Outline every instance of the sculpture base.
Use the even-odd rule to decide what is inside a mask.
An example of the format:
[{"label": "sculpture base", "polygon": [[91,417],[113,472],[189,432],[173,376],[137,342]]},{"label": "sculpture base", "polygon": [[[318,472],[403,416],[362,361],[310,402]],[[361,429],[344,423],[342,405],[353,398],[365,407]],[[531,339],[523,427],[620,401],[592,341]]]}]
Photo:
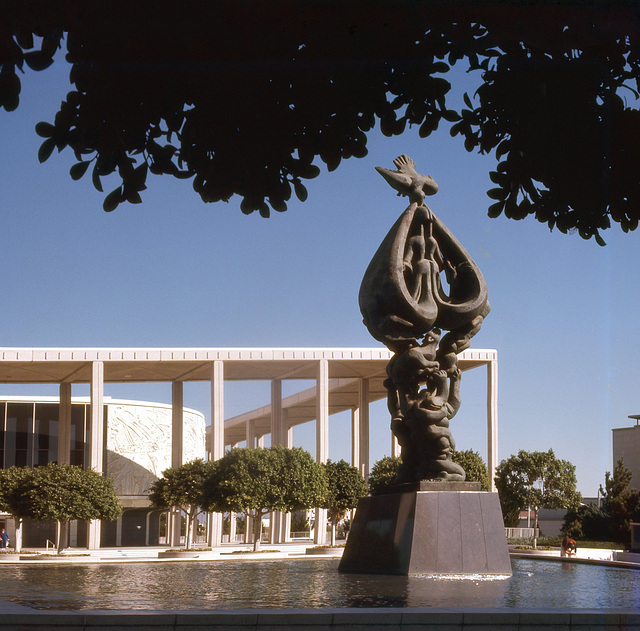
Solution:
[{"label": "sculpture base", "polygon": [[[339,568],[341,572],[407,575],[470,575],[474,574],[510,576],[512,571],[498,494],[471,490],[408,490],[404,492],[394,492],[363,498],[359,502]],[[446,487],[446,483],[417,483],[419,487]]]}]

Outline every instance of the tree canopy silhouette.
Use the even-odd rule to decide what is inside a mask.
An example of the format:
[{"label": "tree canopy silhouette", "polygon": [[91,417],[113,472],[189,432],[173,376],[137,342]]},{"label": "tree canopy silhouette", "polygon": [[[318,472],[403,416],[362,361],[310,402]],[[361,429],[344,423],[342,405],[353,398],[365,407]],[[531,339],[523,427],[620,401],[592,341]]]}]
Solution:
[{"label": "tree canopy silhouette", "polygon": [[[58,48],[65,47],[73,87],[50,122],[39,122],[35,130],[44,138],[38,157],[45,162],[54,150],[72,150],[78,161],[70,170],[75,180],[90,172],[95,187],[102,192],[102,178],[116,172],[122,183],[104,198],[104,210],[113,210],[122,202],[139,203],[150,172],[188,179],[204,202],[226,201],[237,193],[243,213],[284,211],[293,193],[303,202],[308,195],[302,181],[318,176],[322,164],[331,171],[345,159],[367,155],[367,135],[378,122],[384,135],[399,135],[409,126],[418,126],[420,136],[426,138],[445,120],[468,150],[494,154],[498,163],[491,175],[489,215],[520,219],[530,215],[564,232],[577,230],[582,237],[602,240],[599,232],[615,222],[625,231],[636,229],[640,213],[640,120],[637,97],[640,86],[640,24],[634,2],[410,2],[395,0],[254,1],[184,0],[180,3],[134,2],[49,3],[22,0],[0,4],[0,107],[10,111],[19,106],[20,74],[27,69],[42,71],[50,65]],[[482,76],[481,87],[454,110],[447,73],[457,63]]]}]

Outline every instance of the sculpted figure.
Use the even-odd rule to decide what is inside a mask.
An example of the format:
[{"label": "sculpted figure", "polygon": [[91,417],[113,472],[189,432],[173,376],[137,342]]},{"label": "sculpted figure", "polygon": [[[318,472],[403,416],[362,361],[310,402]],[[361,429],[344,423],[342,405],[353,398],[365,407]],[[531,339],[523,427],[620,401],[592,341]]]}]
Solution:
[{"label": "sculpted figure", "polygon": [[490,309],[485,281],[479,269],[464,248],[424,202],[425,195],[435,194],[439,188],[432,177],[418,174],[413,161],[405,155],[393,160],[398,171],[376,168],[400,195],[408,196],[411,203],[391,229],[371,261],[361,284],[359,301],[365,324],[374,337],[395,353],[387,367],[386,387],[392,430],[402,448],[402,463],[397,482],[410,482],[430,479],[465,480],[465,472],[451,458],[455,445],[448,425],[460,407],[460,371],[457,364],[457,355],[468,347]]}]

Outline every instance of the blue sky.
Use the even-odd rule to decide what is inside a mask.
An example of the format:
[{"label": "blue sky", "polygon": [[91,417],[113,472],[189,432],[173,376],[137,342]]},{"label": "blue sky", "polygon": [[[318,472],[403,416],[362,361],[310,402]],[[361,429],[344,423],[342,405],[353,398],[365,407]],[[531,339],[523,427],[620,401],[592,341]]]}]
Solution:
[{"label": "blue sky", "polygon": [[[633,423],[626,416],[640,412],[640,337],[637,323],[640,312],[638,233],[625,234],[617,228],[604,233],[607,247],[555,232],[531,218],[520,222],[487,218],[489,171],[496,166],[493,157],[466,153],[459,138],[450,138],[447,125],[424,141],[412,130],[397,138],[387,139],[376,130],[370,134],[368,157],[344,161],[338,170],[308,182],[308,202],[291,201],[288,211],[265,219],[241,214],[239,198],[213,205],[202,203],[187,181],[151,177],[141,205],[123,205],[110,215],[102,211],[103,195],[93,189],[89,177],[74,183],[67,172],[75,160],[71,153],[54,154],[43,166],[36,160],[40,140],[32,129],[39,120],[51,120],[68,89],[65,64],[58,63],[46,72],[25,74],[20,108],[14,113],[0,112],[0,199],[4,226],[0,234],[3,304],[0,314],[0,346],[199,347],[378,347],[362,323],[356,298],[364,270],[383,237],[406,205],[374,170],[375,166],[392,167],[393,158],[405,152],[438,182],[441,191],[427,202],[470,253],[485,274],[492,309],[472,347],[497,349],[499,360],[499,459],[521,450],[548,450],[576,465],[579,491],[593,497],[607,470],[612,470],[611,429]],[[484,370],[465,372],[462,384],[463,406],[451,425],[459,449],[474,448],[486,457]],[[269,385],[261,382],[247,387],[229,386],[224,393],[228,416],[268,403]],[[372,406],[372,462],[389,453],[389,420],[384,403]],[[170,401],[170,383],[145,386],[106,386],[106,396]],[[348,417],[332,417],[330,458],[348,458]],[[186,384],[184,404],[210,414],[209,391],[205,384]],[[56,394],[57,388],[3,385],[0,393]],[[313,431],[308,427],[295,431],[294,440],[313,451]],[[285,393],[308,384],[287,384]]]}]

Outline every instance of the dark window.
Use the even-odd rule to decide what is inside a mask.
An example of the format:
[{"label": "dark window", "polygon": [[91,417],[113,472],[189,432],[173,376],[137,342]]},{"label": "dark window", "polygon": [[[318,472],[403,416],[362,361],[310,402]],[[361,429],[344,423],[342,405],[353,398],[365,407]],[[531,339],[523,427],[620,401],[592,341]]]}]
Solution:
[{"label": "dark window", "polygon": [[5,467],[16,466],[32,466],[33,463],[31,455],[33,434],[32,435],[33,417],[33,403],[7,403],[7,416],[5,434],[5,457],[6,455]]},{"label": "dark window", "polygon": [[84,466],[85,461],[84,457],[85,437],[85,411],[87,407],[85,404],[72,404],[71,413],[70,459],[70,464],[80,466]]},{"label": "dark window", "polygon": [[58,461],[58,444],[59,404],[52,404],[36,403],[35,408],[35,441],[34,466],[39,466]]}]

